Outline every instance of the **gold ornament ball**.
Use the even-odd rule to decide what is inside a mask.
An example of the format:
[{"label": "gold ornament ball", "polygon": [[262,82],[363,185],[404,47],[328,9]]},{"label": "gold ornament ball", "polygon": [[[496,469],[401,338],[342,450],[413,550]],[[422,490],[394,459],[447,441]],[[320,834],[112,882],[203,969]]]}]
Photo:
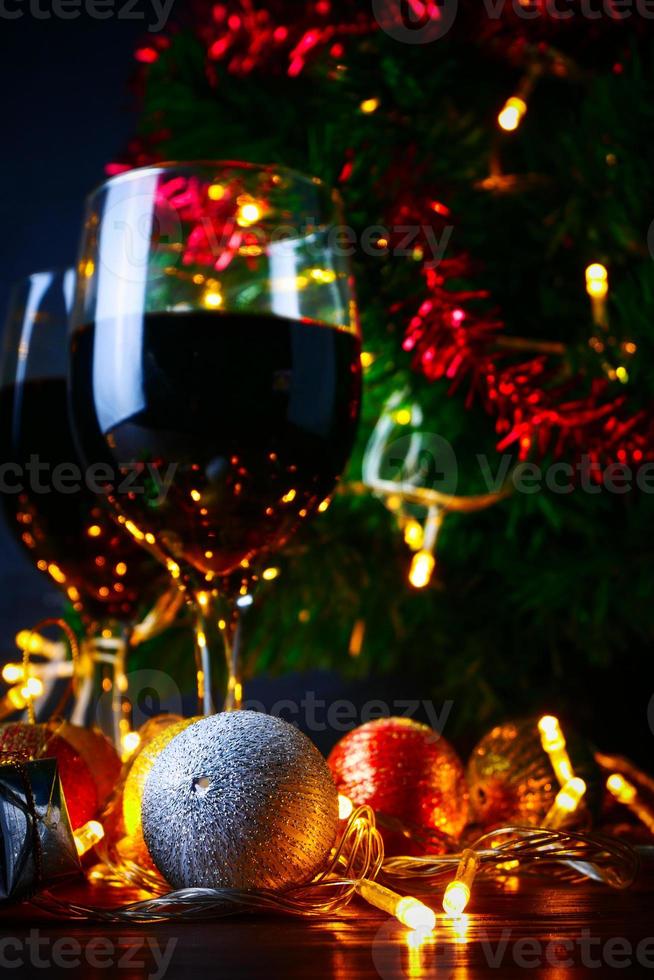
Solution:
[{"label": "gold ornament ball", "polygon": [[[481,740],[472,752],[468,765],[467,773],[473,819],[484,827],[504,825],[540,826],[552,806],[561,787],[549,757],[543,747],[538,726],[539,718],[534,717],[498,725]],[[586,796],[577,813],[572,816],[569,824],[579,826],[590,823],[601,807],[603,793],[601,772],[594,759],[592,748],[588,742],[564,726],[567,748],[575,775],[581,777],[587,784]]]},{"label": "gold ornament ball", "polygon": [[154,863],[174,888],[194,887],[279,890],[308,882],[326,866],[338,829],[338,795],[326,762],[311,741],[294,727],[277,718],[250,711],[237,711],[204,718],[177,735],[158,756],[146,781],[142,805],[143,834]]},{"label": "gold ornament ball", "polygon": [[[152,865],[148,850],[143,839],[141,819],[141,806],[144,787],[148,776],[158,756],[174,737],[194,722],[197,719],[184,719],[171,715],[152,719],[140,730],[141,740],[138,751],[133,759],[124,784],[122,803],[123,819],[132,859],[146,868],[151,869]],[[170,719],[165,724],[164,719]]]}]

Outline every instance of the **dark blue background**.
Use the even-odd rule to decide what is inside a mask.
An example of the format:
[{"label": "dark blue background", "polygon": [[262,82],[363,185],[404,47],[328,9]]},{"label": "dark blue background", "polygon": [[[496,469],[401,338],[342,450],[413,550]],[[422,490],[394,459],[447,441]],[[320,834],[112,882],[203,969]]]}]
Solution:
[{"label": "dark blue background", "polygon": [[[0,180],[0,318],[4,321],[10,285],[16,279],[43,268],[63,267],[75,262],[84,196],[103,176],[103,166],[121,150],[135,125],[129,81],[135,63],[133,53],[145,31],[145,22],[116,19],[97,21],[84,14],[76,21],[35,20],[25,0],[22,19],[11,21],[0,18],[0,90],[2,97]],[[2,525],[0,529],[0,661],[11,648],[11,639],[17,628],[34,623],[59,605],[58,593],[30,564]],[[20,0],[14,0],[6,6],[16,10]]]}]

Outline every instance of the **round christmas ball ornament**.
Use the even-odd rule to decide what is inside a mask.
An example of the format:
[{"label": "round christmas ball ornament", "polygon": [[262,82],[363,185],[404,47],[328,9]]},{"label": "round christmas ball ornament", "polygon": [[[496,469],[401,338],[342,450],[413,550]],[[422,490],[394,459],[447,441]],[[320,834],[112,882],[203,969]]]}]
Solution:
[{"label": "round christmas ball ornament", "polygon": [[143,734],[137,753],[133,758],[125,782],[123,793],[123,816],[126,834],[142,847],[147,856],[142,836],[141,809],[143,793],[146,781],[158,756],[177,735],[198,719],[183,719],[176,716],[167,716],[173,719],[168,725],[160,724],[153,726],[154,718],[145,724],[151,727]]},{"label": "round christmas ball ornament", "polygon": [[[486,828],[503,825],[540,826],[550,810],[561,787],[551,760],[543,746],[539,729],[539,718],[534,717],[497,726],[483,738],[472,752],[467,771],[473,820]],[[585,781],[587,790],[578,810],[569,820],[567,826],[588,824],[598,815],[603,799],[602,776],[589,743],[564,725],[566,748],[574,774]]]},{"label": "round christmas ball ornament", "polygon": [[0,763],[4,760],[26,761],[50,758],[54,758],[57,763],[72,828],[77,829],[97,815],[99,809],[98,790],[90,769],[80,753],[64,738],[54,732],[48,724],[40,724],[13,723],[0,726]]},{"label": "round christmas ball ornament", "polygon": [[279,890],[308,882],[325,867],[338,830],[338,795],[325,760],[306,736],[282,720],[251,711],[237,711],[204,718],[177,735],[159,755],[145,784],[142,807],[143,834],[154,863],[174,888],[201,887]]},{"label": "round christmas ball ornament", "polygon": [[111,742],[99,729],[76,726],[66,721],[48,723],[48,726],[55,735],[64,739],[82,758],[88,767],[96,786],[98,798],[98,807],[100,811],[110,799],[119,783],[122,765],[119,755]]},{"label": "round christmas ball ornament", "polygon": [[347,734],[333,749],[328,759],[339,792],[358,805],[368,804],[376,811],[387,852],[391,854],[441,853],[446,850],[448,838],[458,839],[467,823],[468,813],[468,796],[463,765],[455,751],[444,738],[429,727],[411,719],[392,717],[369,722]]}]

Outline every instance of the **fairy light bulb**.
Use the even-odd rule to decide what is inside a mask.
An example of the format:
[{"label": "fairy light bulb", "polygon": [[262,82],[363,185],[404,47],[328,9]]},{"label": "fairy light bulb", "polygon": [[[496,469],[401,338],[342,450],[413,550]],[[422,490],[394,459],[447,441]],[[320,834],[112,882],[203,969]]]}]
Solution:
[{"label": "fairy light bulb", "polygon": [[38,698],[43,694],[44,690],[43,682],[37,677],[32,676],[28,678],[21,690],[21,694],[26,700]]},{"label": "fairy light bulb", "polygon": [[596,262],[589,265],[585,270],[586,290],[591,300],[593,320],[596,326],[606,330],[609,326],[607,312],[607,300],[609,289],[608,269],[601,263]]},{"label": "fairy light bulb", "polygon": [[134,731],[128,731],[121,737],[121,745],[123,752],[123,761],[127,761],[139,747],[141,740],[139,733]]},{"label": "fairy light bulb", "polygon": [[262,578],[266,581],[272,581],[279,577],[281,573],[280,569],[276,567],[269,567],[264,570],[262,574]]},{"label": "fairy light bulb", "polygon": [[78,856],[82,857],[104,838],[105,832],[101,823],[92,819],[74,832],[74,838]]},{"label": "fairy light bulb", "polygon": [[202,299],[205,308],[210,309],[219,309],[223,304],[223,296],[217,289],[210,289],[205,292]]},{"label": "fairy light bulb", "polygon": [[507,132],[512,132],[518,129],[527,111],[527,104],[524,99],[518,96],[512,96],[507,100],[498,116],[498,123],[501,129]]},{"label": "fairy light bulb", "polygon": [[412,413],[411,409],[407,408],[403,408],[398,410],[395,414],[394,419],[397,424],[401,426],[406,426],[411,424],[412,420]]},{"label": "fairy light bulb", "polygon": [[435,556],[428,551],[423,549],[416,554],[412,561],[409,576],[410,584],[417,589],[422,589],[428,586],[432,578],[436,563]]},{"label": "fairy light bulb", "polygon": [[15,684],[24,680],[24,669],[22,665],[11,663],[7,663],[2,670],[2,679],[8,684]]},{"label": "fairy light bulb", "polygon": [[415,555],[412,561],[409,576],[409,582],[415,589],[421,589],[428,586],[432,578],[436,565],[435,550],[442,523],[442,514],[439,507],[430,507],[424,529],[424,536],[421,548]]},{"label": "fairy light bulb", "polygon": [[339,793],[338,799],[339,813],[339,820],[344,821],[349,819],[353,812],[354,806],[351,800],[347,797]]},{"label": "fairy light bulb", "polygon": [[641,798],[636,787],[621,775],[616,773],[610,776],[607,781],[607,788],[613,797],[621,804],[629,808],[654,835],[654,812]]},{"label": "fairy light bulb", "polygon": [[476,853],[470,849],[465,849],[462,854],[460,862],[454,880],[448,884],[443,899],[443,910],[449,918],[458,918],[463,914],[470,900],[473,885],[479,866],[479,859]]},{"label": "fairy light bulb", "polygon": [[560,785],[563,789],[574,777],[574,771],[567,751],[565,738],[558,719],[553,716],[544,716],[540,720],[538,725],[543,748],[549,757]]},{"label": "fairy light bulb", "polygon": [[402,924],[411,930],[425,933],[433,931],[436,925],[436,916],[432,909],[425,905],[417,899],[409,896],[403,897],[376,882],[364,879],[357,883],[356,890],[360,897],[374,907],[393,916]]},{"label": "fairy light bulb", "polygon": [[252,200],[244,200],[239,203],[239,208],[237,214],[237,222],[240,227],[249,227],[257,223],[263,215],[263,211],[259,204]]},{"label": "fairy light bulb", "polygon": [[412,519],[407,522],[404,531],[404,538],[405,542],[412,550],[417,551],[422,548],[424,540],[424,530],[419,521]]},{"label": "fairy light bulb", "polygon": [[603,299],[608,295],[608,272],[605,266],[600,263],[593,263],[586,268],[586,287],[589,297]]},{"label": "fairy light bulb", "polygon": [[364,100],[360,105],[361,113],[368,114],[372,114],[377,111],[380,105],[380,101],[377,97]]},{"label": "fairy light bulb", "polygon": [[543,821],[543,828],[558,830],[568,817],[578,809],[579,805],[587,790],[587,785],[581,778],[576,777],[568,781],[559,792],[550,810]]}]

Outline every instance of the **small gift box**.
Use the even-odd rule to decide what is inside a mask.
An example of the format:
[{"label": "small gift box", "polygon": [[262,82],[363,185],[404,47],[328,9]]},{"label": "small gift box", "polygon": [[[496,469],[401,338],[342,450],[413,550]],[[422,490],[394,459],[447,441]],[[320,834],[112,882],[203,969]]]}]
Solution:
[{"label": "small gift box", "polygon": [[59,777],[56,761],[51,758],[28,762],[17,761],[3,762],[0,766],[0,904],[24,900],[44,888],[48,888],[80,873],[80,864]]}]

